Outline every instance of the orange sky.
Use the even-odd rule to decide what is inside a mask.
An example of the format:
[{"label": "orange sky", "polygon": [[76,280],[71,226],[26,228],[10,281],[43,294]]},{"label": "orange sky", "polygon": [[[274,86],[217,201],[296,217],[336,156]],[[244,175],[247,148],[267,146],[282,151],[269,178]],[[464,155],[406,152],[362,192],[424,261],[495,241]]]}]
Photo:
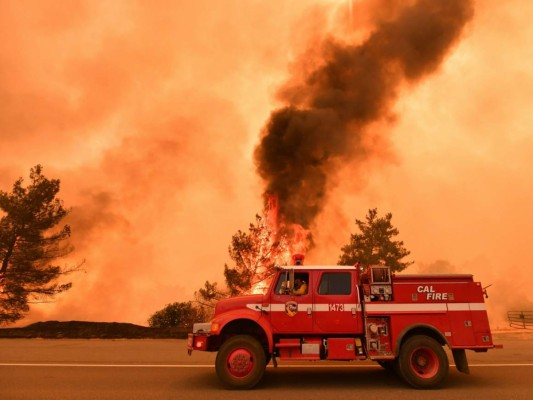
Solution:
[{"label": "orange sky", "polygon": [[[67,4],[41,0],[32,2],[0,1],[0,127],[0,188],[7,190],[36,163],[44,164],[46,176],[62,179],[61,196],[72,210],[69,220],[73,230],[73,263],[85,259],[85,272],[73,276],[74,287],[51,304],[38,305],[21,324],[43,319],[121,321],[145,324],[149,315],[171,301],[188,301],[205,280],[220,282],[232,233],[247,227],[262,206],[262,183],[255,171],[253,151],[271,111],[280,105],[276,95],[310,42],[327,31],[345,39],[348,30],[338,20],[353,24],[349,40],[361,40],[368,32],[376,7],[386,0],[360,1],[324,0],[214,1],[72,1]],[[308,257],[308,264],[336,263],[340,248],[355,229],[354,218],[362,219],[370,207],[393,213],[393,220],[415,263],[409,271],[429,271],[439,264],[449,271],[474,274],[484,285],[492,284],[487,302],[494,325],[504,325],[501,318],[508,309],[533,308],[529,226],[533,224],[533,184],[529,176],[533,153],[533,118],[528,101],[533,95],[532,2],[525,0],[485,0],[476,2],[475,15],[462,38],[434,75],[402,91],[393,108],[394,121],[375,123],[370,130],[379,150],[364,162],[348,162],[339,169],[327,203],[314,228],[317,247]]]}]

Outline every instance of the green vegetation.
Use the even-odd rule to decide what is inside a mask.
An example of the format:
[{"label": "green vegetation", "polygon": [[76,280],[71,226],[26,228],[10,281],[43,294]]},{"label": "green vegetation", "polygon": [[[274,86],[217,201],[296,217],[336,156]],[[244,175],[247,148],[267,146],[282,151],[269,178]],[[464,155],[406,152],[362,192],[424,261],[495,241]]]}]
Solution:
[{"label": "green vegetation", "polygon": [[198,322],[204,320],[206,317],[205,313],[202,308],[193,306],[192,302],[183,302],[179,303],[178,302],[166,305],[163,309],[156,312],[149,318],[148,322],[150,327],[157,328],[167,328],[180,327],[189,329],[192,328],[194,322]]}]

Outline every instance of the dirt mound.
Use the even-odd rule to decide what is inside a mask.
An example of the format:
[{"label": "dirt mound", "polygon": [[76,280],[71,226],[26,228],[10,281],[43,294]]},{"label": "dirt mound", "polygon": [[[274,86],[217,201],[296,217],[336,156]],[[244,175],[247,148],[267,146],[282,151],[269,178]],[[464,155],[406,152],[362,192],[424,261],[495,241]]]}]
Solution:
[{"label": "dirt mound", "polygon": [[184,328],[154,328],[137,325],[129,323],[107,322],[67,321],[48,321],[44,322],[39,322],[20,328],[4,328],[0,329],[0,338],[39,338],[56,339],[65,338],[88,339],[120,339],[163,338],[186,338],[188,329]]}]

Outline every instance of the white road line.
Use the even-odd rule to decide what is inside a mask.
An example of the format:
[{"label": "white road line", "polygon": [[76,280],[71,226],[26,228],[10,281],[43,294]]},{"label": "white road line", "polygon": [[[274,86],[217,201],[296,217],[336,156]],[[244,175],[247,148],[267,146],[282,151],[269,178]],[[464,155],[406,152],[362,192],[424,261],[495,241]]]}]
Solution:
[{"label": "white road line", "polygon": [[509,363],[505,364],[469,364],[469,366],[474,367],[507,367],[526,366],[533,366],[533,363]]},{"label": "white road line", "polygon": [[[103,368],[214,368],[214,365],[190,364],[81,364],[59,363],[0,363],[0,367],[2,366],[6,367],[10,366],[25,367],[81,367],[92,368],[96,367]],[[330,365],[291,364],[289,365],[278,365],[278,368],[382,368],[376,364],[354,365],[344,365],[336,364]],[[533,367],[533,363],[506,363],[504,364],[469,364],[470,367]],[[273,366],[269,365],[268,368],[274,368]],[[449,365],[455,367],[454,363]]]},{"label": "white road line", "polygon": [[184,365],[162,364],[82,364],[60,363],[0,363],[0,366],[7,366],[30,367],[85,367],[89,368],[93,367],[114,368],[211,368],[215,365]]},{"label": "white road line", "polygon": [[[355,365],[342,365],[338,364],[328,365],[316,365],[318,364],[310,365],[309,364],[303,365],[297,365],[278,365],[278,368],[374,368],[382,368],[377,364]],[[469,364],[469,367],[522,367],[524,366],[533,367],[533,363],[515,363],[511,364]],[[450,364],[450,367],[455,367],[455,364]]]}]

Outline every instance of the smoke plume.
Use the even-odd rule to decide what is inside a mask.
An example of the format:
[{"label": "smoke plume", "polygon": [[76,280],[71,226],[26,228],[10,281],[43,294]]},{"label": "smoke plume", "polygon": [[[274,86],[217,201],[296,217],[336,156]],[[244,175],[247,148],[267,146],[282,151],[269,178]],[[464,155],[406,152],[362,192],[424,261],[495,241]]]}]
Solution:
[{"label": "smoke plume", "polygon": [[[318,57],[313,46],[297,73],[284,86],[280,92],[280,99],[287,105],[272,112],[255,153],[257,169],[265,184],[266,192],[277,193],[279,200],[280,223],[288,225],[297,224],[309,229],[323,208],[334,180],[335,172],[344,160],[363,159],[373,152],[372,145],[366,140],[368,127],[371,123],[391,118],[392,107],[403,86],[415,83],[436,70],[461,36],[464,26],[473,16],[473,2],[462,0],[419,0],[411,2],[380,2],[377,8],[389,7],[388,15],[375,16],[374,27],[369,36],[361,43],[349,43],[330,37],[321,40]],[[313,68],[309,68],[309,58],[315,58]]]}]

